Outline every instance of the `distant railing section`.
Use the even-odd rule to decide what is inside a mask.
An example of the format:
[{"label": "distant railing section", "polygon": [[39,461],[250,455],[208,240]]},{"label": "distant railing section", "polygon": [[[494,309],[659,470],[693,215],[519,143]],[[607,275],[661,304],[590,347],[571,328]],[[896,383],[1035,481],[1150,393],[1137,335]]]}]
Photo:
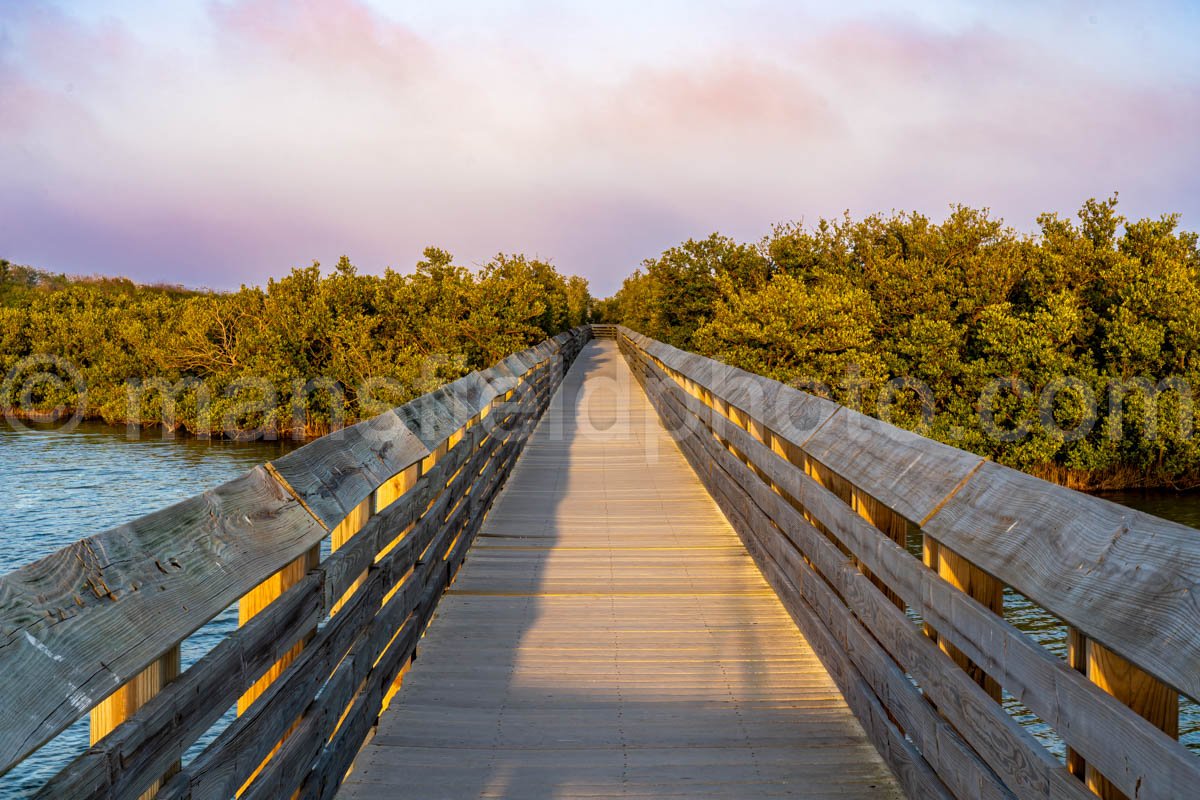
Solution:
[{"label": "distant railing section", "polygon": [[[410,661],[439,598],[456,573],[499,488],[570,363],[592,333],[584,325],[382,415],[325,437],[204,494],[86,539],[0,579],[0,669],[6,696],[0,708],[0,772],[6,772],[77,719],[91,712],[93,745],[40,790],[39,797],[83,798],[157,796],[161,798],[329,798],[335,792]],[[236,601],[240,627],[180,675],[179,643]],[[183,754],[236,703],[239,716],[199,755],[180,770]],[[328,536],[334,552],[319,564],[319,544]]]},{"label": "distant railing section", "polygon": [[[663,419],[837,683],[869,735],[913,798],[1182,798],[1200,794],[1200,760],[1177,741],[1180,693],[1200,698],[1200,535],[1195,530],[1058,487],[902,430],[787,386],[674,348],[621,327],[619,346]],[[1069,625],[1069,658],[1056,656],[1002,618],[1006,584]],[[1065,765],[1010,715],[1000,702],[1005,690],[1058,733],[1070,748]],[[905,547],[920,536],[922,560]]]},{"label": "distant railing section", "polygon": [[616,339],[618,335],[618,326],[611,324],[591,324],[593,335],[596,339]]}]

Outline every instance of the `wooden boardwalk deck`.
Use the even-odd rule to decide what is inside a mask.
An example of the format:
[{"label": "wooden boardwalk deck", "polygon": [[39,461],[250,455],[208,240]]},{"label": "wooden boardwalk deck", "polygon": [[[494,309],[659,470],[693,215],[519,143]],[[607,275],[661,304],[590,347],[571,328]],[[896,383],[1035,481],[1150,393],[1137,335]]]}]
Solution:
[{"label": "wooden boardwalk deck", "polygon": [[894,778],[867,739],[836,687],[661,424],[612,341],[589,342],[535,432],[453,587],[440,604],[415,663],[340,792],[341,798],[477,798],[719,797],[743,800],[762,797],[901,797]]}]

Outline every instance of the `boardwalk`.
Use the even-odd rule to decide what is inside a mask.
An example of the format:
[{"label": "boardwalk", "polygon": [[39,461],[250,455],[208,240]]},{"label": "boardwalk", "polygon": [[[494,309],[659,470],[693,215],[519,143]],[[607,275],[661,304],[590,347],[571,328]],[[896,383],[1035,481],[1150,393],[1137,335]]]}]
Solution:
[{"label": "boardwalk", "polygon": [[541,422],[422,642],[419,656],[339,795],[352,800],[407,798],[723,797],[900,797],[892,776],[868,741],[833,683],[670,438],[611,341],[598,340],[585,348]]}]

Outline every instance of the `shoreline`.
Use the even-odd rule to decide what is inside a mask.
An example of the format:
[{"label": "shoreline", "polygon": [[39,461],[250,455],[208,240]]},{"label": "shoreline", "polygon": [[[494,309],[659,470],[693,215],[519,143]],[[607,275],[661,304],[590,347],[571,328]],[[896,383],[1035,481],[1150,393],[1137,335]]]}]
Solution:
[{"label": "shoreline", "polygon": [[[1044,464],[1023,472],[1053,484],[1088,494],[1100,496],[1117,493],[1144,493],[1182,496],[1200,493],[1200,475],[1169,476],[1152,474],[1132,467],[1122,466],[1091,472],[1072,469],[1053,464]],[[211,434],[193,432],[182,424],[170,431],[170,436],[201,441],[221,441],[272,445],[287,444],[298,448],[332,432],[326,429],[318,433],[306,432],[299,437],[288,431],[247,431],[230,435],[223,431]],[[35,425],[51,425],[69,416],[52,412],[34,412],[16,411],[9,409],[2,415],[4,424],[14,431],[13,419]],[[112,429],[114,433],[136,427],[142,434],[164,427],[157,423],[112,422],[99,415],[83,414],[78,423],[98,424]],[[359,420],[355,420],[347,423],[346,428]]]},{"label": "shoreline", "polygon": [[[83,424],[98,425],[111,429],[115,433],[125,433],[132,426],[143,434],[157,430],[168,432],[170,438],[178,438],[199,441],[212,441],[273,444],[287,443],[300,447],[332,432],[328,430],[318,433],[306,433],[298,437],[292,433],[278,430],[236,432],[233,436],[223,431],[212,433],[194,432],[182,424],[170,429],[158,423],[128,422],[116,422],[105,419],[102,415],[84,414],[73,425]],[[0,415],[0,423],[12,430],[17,430],[14,420],[18,423],[30,423],[30,430],[38,430],[38,426],[46,426],[46,430],[56,430],[55,425],[62,422],[61,429],[75,415],[57,414],[50,412],[29,412],[9,410]],[[357,419],[343,427],[357,423]]]}]

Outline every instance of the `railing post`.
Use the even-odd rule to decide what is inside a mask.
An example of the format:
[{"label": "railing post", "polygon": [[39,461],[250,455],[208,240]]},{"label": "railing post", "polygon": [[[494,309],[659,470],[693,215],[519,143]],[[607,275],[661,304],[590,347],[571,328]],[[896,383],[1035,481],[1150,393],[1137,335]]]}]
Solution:
[{"label": "railing post", "polygon": [[[1003,584],[943,544],[936,546],[938,574],[953,586],[971,597],[998,615],[1003,615]],[[994,699],[1000,701],[1003,695],[1000,684],[945,639],[938,642],[940,647]]]},{"label": "railing post", "polygon": [[[177,644],[90,711],[90,744],[94,745],[132,715],[180,674],[180,648]],[[163,777],[157,780],[140,796],[139,800],[147,800],[155,795],[165,780],[178,771],[178,761]]]},{"label": "railing post", "polygon": [[[922,551],[922,560],[925,566],[935,572],[938,572],[938,545],[937,541],[922,531],[921,533]],[[927,620],[923,626],[924,633],[936,643],[939,638],[937,631]]]},{"label": "railing post", "polygon": [[[1087,676],[1102,689],[1115,697],[1173,738],[1179,738],[1179,698],[1176,692],[1129,661],[1089,638],[1086,643]],[[1126,796],[1091,766],[1086,766],[1087,785],[1104,800],[1125,800]]]},{"label": "railing post", "polygon": [[[347,543],[367,522],[376,510],[376,492],[372,492],[365,500],[353,509],[331,532],[331,550],[336,551]],[[330,610],[331,616],[339,612],[342,607],[362,584],[366,577],[365,570],[347,589]]]},{"label": "railing post", "polygon": [[[1073,670],[1086,675],[1087,671],[1087,638],[1079,629],[1072,625],[1067,625],[1067,658],[1068,664]],[[1086,761],[1074,748],[1067,746],[1067,769],[1073,775],[1082,780],[1086,780]]]},{"label": "railing post", "polygon": [[[902,547],[906,547],[908,535],[908,521],[883,503],[856,487],[851,486],[852,507],[866,520],[890,539]],[[902,609],[906,607],[899,595],[878,578],[871,574],[867,568],[860,564],[860,569],[871,578],[873,583],[882,590],[892,603]]]},{"label": "railing post", "polygon": [[[314,546],[309,550],[246,594],[239,602],[239,627],[244,625],[292,586],[299,582],[312,569],[319,564],[319,546]],[[274,665],[265,672],[238,700],[238,715],[243,714],[251,705],[296,657],[303,648],[308,637],[304,638]]]}]

